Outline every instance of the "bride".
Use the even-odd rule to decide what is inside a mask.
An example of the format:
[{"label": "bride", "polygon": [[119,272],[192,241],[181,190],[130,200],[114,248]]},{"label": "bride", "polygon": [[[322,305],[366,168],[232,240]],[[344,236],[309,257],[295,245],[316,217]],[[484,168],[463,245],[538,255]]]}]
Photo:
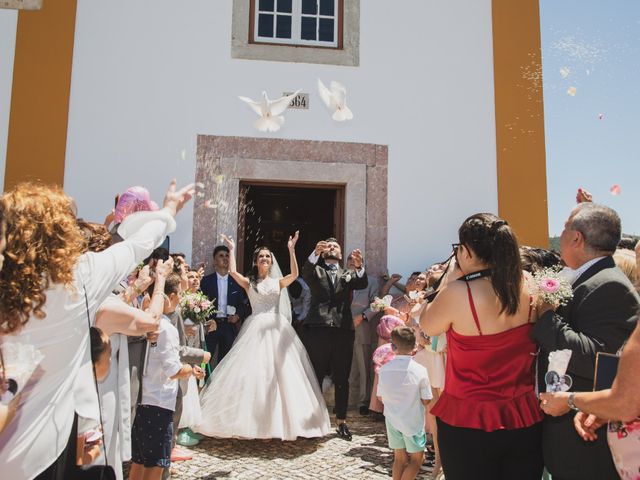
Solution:
[{"label": "bride", "polygon": [[248,278],[237,272],[233,240],[225,236],[221,236],[230,251],[230,274],[247,292],[253,312],[245,321],[232,348],[213,372],[206,387],[201,391],[202,421],[194,430],[207,436],[256,439],[277,438],[284,440],[294,440],[298,437],[318,437],[326,435],[330,429],[330,422],[322,394],[306,351],[291,325],[291,309],[286,288],[299,276],[294,247],[299,237],[297,231],[293,238],[289,237],[287,245],[290,255],[291,273],[284,278],[269,248],[260,247],[254,251],[253,268]]}]

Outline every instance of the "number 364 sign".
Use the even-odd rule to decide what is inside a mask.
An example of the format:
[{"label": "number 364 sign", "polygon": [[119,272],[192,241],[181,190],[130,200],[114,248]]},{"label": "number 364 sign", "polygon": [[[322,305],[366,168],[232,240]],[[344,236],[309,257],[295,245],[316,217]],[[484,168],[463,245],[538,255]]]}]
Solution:
[{"label": "number 364 sign", "polygon": [[[309,109],[309,93],[300,93],[294,97],[291,101],[289,105],[289,109]],[[290,95],[294,92],[285,92],[284,96]]]}]

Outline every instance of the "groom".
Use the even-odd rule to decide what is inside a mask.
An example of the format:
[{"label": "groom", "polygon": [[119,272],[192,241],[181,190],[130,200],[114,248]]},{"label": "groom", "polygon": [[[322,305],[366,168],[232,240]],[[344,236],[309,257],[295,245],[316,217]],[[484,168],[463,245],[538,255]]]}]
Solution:
[{"label": "groom", "polygon": [[346,424],[349,390],[349,376],[351,368],[354,340],[354,327],[350,308],[353,290],[364,289],[368,283],[360,250],[355,250],[351,253],[354,269],[350,270],[341,268],[339,263],[342,258],[341,247],[334,237],[317,243],[316,247],[303,266],[302,275],[311,292],[311,305],[308,313],[302,324],[301,339],[308,353],[320,386],[325,375],[331,373],[335,387],[335,412],[338,425],[337,432],[342,439],[351,440],[352,436]]}]

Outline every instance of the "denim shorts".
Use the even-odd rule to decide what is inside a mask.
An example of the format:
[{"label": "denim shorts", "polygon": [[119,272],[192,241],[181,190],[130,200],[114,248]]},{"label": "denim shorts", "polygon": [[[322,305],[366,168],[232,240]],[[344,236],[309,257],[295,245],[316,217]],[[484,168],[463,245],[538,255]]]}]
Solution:
[{"label": "denim shorts", "polygon": [[173,434],[173,411],[151,405],[138,405],[132,431],[132,461],[145,467],[159,467],[166,468],[170,466]]},{"label": "denim shorts", "polygon": [[406,450],[409,453],[414,453],[423,452],[426,444],[426,435],[423,429],[418,435],[409,436],[405,435],[401,432],[393,427],[389,420],[385,419],[386,426],[389,445],[390,448],[395,450],[400,449]]}]

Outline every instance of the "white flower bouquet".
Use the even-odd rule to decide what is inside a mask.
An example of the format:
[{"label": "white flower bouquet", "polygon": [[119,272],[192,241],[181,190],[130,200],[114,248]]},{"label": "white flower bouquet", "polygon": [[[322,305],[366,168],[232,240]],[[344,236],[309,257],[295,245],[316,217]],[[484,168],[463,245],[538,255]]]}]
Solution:
[{"label": "white flower bouquet", "polygon": [[385,295],[382,299],[376,296],[370,305],[371,310],[377,312],[381,312],[385,310],[385,308],[390,306],[393,298],[391,295]]}]

